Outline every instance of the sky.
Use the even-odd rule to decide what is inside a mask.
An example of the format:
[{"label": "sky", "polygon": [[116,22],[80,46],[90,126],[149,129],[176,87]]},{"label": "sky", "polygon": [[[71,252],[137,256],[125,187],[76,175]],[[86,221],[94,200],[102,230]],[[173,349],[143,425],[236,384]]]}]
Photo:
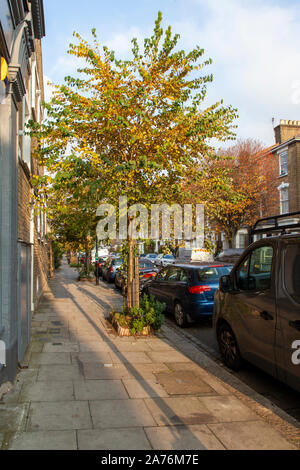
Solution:
[{"label": "sky", "polygon": [[[206,101],[207,107],[223,98],[225,105],[231,105],[238,110],[239,116],[237,134],[237,138],[256,138],[268,147],[274,143],[274,135],[272,117],[277,125],[280,119],[300,120],[300,0],[110,0],[44,0],[46,27],[46,36],[43,40],[43,55],[45,80],[61,85],[66,75],[75,75],[79,64],[75,57],[67,55],[69,42],[74,42],[73,31],[79,32],[84,39],[90,41],[92,28],[96,28],[100,44],[105,45],[116,52],[116,57],[129,58],[131,54],[131,38],[136,37],[143,45],[143,38],[151,36],[158,11],[163,11],[163,26],[171,25],[174,33],[179,33],[181,37],[179,47],[188,51],[198,45],[205,50],[205,58],[213,59],[213,65],[206,68],[204,73],[212,73],[215,77],[213,83],[209,85]],[[47,87],[45,98],[49,98],[50,88]]]}]

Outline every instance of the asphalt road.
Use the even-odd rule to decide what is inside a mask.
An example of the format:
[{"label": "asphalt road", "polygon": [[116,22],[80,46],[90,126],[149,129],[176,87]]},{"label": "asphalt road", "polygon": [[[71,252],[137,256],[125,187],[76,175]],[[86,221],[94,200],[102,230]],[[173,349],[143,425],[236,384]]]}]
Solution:
[{"label": "asphalt road", "polygon": [[[295,418],[300,421],[300,394],[280,382],[259,369],[247,363],[240,372],[229,371],[234,375],[257,392],[266,397],[276,405]],[[211,357],[218,361],[221,360],[218,346],[211,324],[210,320],[204,320],[187,328],[184,332],[193,337],[196,342],[200,342],[203,349],[208,352]],[[167,315],[166,321],[176,329],[180,331],[171,315]]]}]

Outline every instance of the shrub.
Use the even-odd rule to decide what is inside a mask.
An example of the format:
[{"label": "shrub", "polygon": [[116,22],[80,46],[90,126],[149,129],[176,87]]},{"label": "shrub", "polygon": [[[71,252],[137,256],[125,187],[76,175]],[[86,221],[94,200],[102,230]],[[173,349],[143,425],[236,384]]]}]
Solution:
[{"label": "shrub", "polygon": [[165,304],[159,302],[153,297],[144,296],[141,300],[140,307],[134,307],[130,310],[129,314],[132,318],[132,326],[131,330],[132,334],[141,333],[145,327],[151,326],[155,330],[159,330],[162,326],[164,322],[164,317],[163,313],[165,309]]}]

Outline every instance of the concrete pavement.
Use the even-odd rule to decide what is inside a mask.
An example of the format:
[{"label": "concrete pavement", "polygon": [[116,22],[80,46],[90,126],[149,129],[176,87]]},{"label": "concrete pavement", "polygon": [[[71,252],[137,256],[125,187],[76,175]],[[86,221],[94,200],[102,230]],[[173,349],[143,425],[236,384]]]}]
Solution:
[{"label": "concrete pavement", "polygon": [[23,365],[29,367],[21,370],[14,386],[0,403],[0,448],[4,449],[65,450],[155,450],[294,449],[299,448],[300,437],[298,429],[258,400],[246,390],[241,390],[228,380],[226,373],[184,337],[165,327],[159,336],[144,338],[118,338],[106,320],[111,309],[122,307],[122,299],[111,287],[103,283],[98,287],[93,284],[76,282],[76,272],[64,264],[54,279],[50,283],[50,287],[32,321],[32,340]]}]

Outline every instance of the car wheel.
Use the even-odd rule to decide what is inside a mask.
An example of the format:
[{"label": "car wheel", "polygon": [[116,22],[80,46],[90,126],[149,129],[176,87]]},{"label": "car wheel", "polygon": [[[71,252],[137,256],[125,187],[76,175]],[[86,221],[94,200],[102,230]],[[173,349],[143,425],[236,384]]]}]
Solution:
[{"label": "car wheel", "polygon": [[179,327],[184,328],[188,326],[188,321],[187,316],[182,306],[178,301],[175,305],[174,312],[175,319],[176,323]]},{"label": "car wheel", "polygon": [[243,361],[242,357],[241,357],[237,341],[234,334],[232,330],[228,325],[224,323],[221,326],[218,331],[218,340],[220,352],[223,360],[226,366],[235,371],[238,371],[242,367]]}]

